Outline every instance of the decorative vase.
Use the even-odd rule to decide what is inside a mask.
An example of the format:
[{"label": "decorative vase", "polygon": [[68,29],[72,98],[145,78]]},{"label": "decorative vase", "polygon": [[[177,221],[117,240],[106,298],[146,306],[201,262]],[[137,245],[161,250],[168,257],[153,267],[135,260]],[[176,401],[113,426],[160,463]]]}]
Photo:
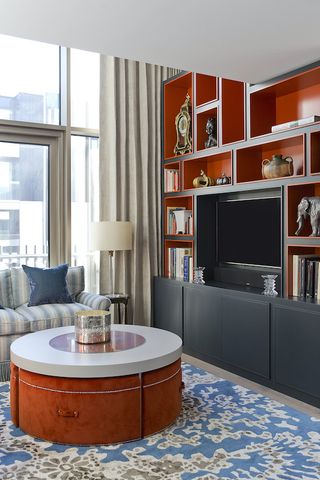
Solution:
[{"label": "decorative vase", "polygon": [[262,275],[262,277],[264,280],[264,290],[262,293],[263,295],[270,296],[276,296],[279,294],[278,293],[275,288],[276,284],[276,278],[279,276],[277,275],[268,274],[266,275]]},{"label": "decorative vase", "polygon": [[205,267],[194,267],[193,270],[193,275],[194,273],[193,279],[193,283],[198,284],[205,284],[204,277],[203,279],[203,274]]},{"label": "decorative vase", "polygon": [[290,155],[284,158],[280,153],[279,155],[275,154],[276,155],[272,155],[272,160],[266,159],[262,161],[262,175],[263,179],[269,179],[289,176],[293,176],[293,159]]}]

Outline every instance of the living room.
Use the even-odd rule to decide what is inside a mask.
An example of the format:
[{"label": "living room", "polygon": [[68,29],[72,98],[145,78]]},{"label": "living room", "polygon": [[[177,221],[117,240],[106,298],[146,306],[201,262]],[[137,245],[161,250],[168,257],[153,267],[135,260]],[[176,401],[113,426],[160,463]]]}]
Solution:
[{"label": "living room", "polygon": [[295,1],[245,2],[209,0],[178,2],[142,0],[138,8],[127,1],[1,1],[0,30],[0,398],[0,479],[227,479],[319,479],[320,407],[319,299],[320,291],[320,67],[317,21],[320,7],[314,0],[307,5]]}]

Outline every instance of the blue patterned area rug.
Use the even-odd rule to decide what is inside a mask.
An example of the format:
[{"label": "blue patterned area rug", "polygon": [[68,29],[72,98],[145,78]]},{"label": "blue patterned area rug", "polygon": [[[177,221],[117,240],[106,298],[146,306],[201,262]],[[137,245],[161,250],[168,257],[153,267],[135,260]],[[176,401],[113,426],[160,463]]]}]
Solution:
[{"label": "blue patterned area rug", "polygon": [[280,480],[320,480],[320,419],[310,417],[259,394],[216,377],[200,369],[184,364],[183,369],[186,387],[183,394],[183,411],[176,424],[160,433],[140,441],[110,446],[77,448],[36,440],[13,426],[10,420],[8,383],[0,383],[0,480],[33,480],[44,479],[71,480],[162,480],[167,479],[178,480],[251,479]]}]

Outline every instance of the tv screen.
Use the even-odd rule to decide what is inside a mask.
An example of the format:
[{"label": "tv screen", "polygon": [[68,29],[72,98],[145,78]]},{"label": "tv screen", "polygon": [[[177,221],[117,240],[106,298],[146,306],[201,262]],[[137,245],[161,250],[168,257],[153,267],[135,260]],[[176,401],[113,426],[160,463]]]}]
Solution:
[{"label": "tv screen", "polygon": [[218,241],[218,261],[225,263],[227,262],[254,265],[281,267],[281,202],[280,198],[260,198],[262,199],[222,201],[218,203],[217,219]]}]

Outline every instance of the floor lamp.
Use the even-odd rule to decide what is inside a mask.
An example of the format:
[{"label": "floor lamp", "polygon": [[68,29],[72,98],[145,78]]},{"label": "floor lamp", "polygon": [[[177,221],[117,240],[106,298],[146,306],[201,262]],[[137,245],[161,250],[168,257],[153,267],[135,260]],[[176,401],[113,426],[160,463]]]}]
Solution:
[{"label": "floor lamp", "polygon": [[132,250],[132,223],[127,221],[102,221],[100,222],[93,222],[91,225],[91,233],[90,246],[92,251],[107,251],[109,255],[109,270],[111,290],[110,294],[114,294],[114,252],[117,251]]}]

